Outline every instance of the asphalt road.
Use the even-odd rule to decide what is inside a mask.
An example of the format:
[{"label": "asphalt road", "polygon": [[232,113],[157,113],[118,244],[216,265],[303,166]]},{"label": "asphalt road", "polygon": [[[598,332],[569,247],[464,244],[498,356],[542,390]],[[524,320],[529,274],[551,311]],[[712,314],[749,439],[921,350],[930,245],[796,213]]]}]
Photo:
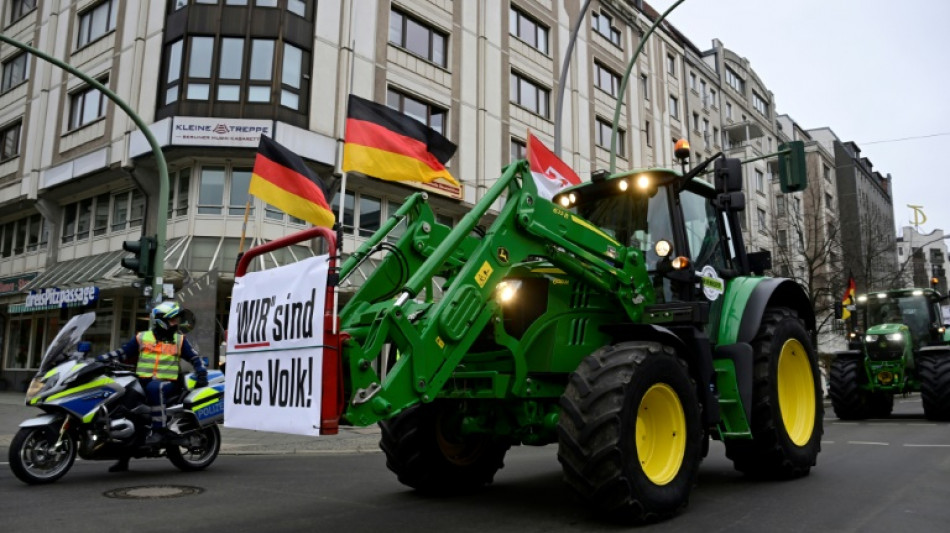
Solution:
[{"label": "asphalt road", "polygon": [[[295,441],[299,438],[226,429],[232,439],[243,438],[243,446],[232,442],[215,464],[205,472],[181,473],[162,459],[134,461],[131,473],[106,474],[107,463],[80,461],[66,477],[51,486],[27,487],[14,478],[4,463],[0,469],[0,528],[7,532],[60,528],[69,531],[219,531],[235,532],[330,531],[454,531],[570,532],[626,530],[605,522],[585,508],[562,482],[555,446],[513,448],[492,486],[468,497],[424,498],[398,483],[385,466],[385,457],[377,450],[373,433],[343,435],[351,448],[322,448],[328,444],[295,444],[251,451],[251,440]],[[924,421],[918,397],[898,400],[893,418],[855,423],[838,422],[829,411],[818,465],[807,478],[785,482],[754,482],[735,472],[716,441],[702,465],[689,508],[673,520],[636,529],[649,531],[756,532],[944,532],[950,523],[950,424]],[[1,436],[9,426],[2,426],[0,444],[5,461],[7,447]],[[116,490],[131,498],[114,498]],[[0,421],[6,412],[0,404]],[[365,440],[375,444],[360,448]]]}]

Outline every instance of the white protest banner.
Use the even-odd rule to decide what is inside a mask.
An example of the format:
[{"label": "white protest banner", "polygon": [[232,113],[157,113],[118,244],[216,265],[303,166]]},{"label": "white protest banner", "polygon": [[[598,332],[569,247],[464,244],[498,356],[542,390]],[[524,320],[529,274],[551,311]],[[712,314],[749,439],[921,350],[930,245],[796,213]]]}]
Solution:
[{"label": "white protest banner", "polygon": [[285,266],[247,274],[234,281],[228,327],[225,420],[224,425],[228,427],[308,435],[320,435],[325,294],[329,258],[325,255],[307,259]]}]

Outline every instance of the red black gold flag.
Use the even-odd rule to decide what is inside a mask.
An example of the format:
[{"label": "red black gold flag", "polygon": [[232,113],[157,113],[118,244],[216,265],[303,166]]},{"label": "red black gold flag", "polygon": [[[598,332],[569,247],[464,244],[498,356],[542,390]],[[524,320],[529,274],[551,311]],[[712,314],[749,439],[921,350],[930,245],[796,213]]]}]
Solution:
[{"label": "red black gold flag", "polygon": [[260,141],[250,183],[249,193],[295,217],[317,226],[333,227],[335,220],[333,213],[326,200],[326,192],[322,182],[304,162],[299,156],[270,138],[262,135]]},{"label": "red black gold flag", "polygon": [[856,282],[852,275],[849,273],[848,285],[845,293],[842,299],[842,319],[845,320],[849,318],[851,314],[849,307],[855,305]]},{"label": "red black gold flag", "polygon": [[342,170],[358,172],[390,181],[410,181],[427,183],[442,177],[454,185],[459,184],[443,165],[454,155],[457,146],[436,131],[408,116],[381,104],[350,95],[348,103]]}]

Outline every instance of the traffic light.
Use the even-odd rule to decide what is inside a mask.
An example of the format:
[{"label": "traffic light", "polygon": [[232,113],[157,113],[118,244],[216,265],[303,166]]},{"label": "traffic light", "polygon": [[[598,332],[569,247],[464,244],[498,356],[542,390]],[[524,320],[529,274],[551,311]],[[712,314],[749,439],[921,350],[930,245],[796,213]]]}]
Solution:
[{"label": "traffic light", "polygon": [[133,257],[128,257],[122,258],[121,263],[123,267],[133,271],[138,277],[151,278],[154,273],[153,265],[157,239],[152,236],[144,236],[137,240],[123,241],[123,250],[133,253]]},{"label": "traffic light", "polygon": [[779,155],[779,174],[781,191],[784,193],[791,193],[804,190],[807,186],[807,173],[803,141],[789,141],[791,142],[779,144],[779,152],[786,152]]}]

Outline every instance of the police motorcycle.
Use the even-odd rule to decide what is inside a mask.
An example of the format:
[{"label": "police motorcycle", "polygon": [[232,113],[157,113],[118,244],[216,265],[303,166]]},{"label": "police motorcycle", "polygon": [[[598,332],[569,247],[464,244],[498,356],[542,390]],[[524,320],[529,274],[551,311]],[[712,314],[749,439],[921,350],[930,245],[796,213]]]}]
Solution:
[{"label": "police motorcycle", "polygon": [[143,388],[130,366],[116,362],[102,363],[88,357],[91,344],[80,341],[82,335],[95,319],[95,312],[88,312],[72,318],[52,341],[26,394],[26,405],[39,408],[46,413],[22,422],[9,447],[9,464],[16,477],[28,484],[45,484],[55,482],[69,471],[77,456],[87,460],[116,460],[123,457],[167,457],[179,470],[200,471],[212,464],[220,451],[221,439],[218,423],[223,422],[224,404],[224,375],[219,371],[208,371],[208,386],[195,389],[196,377],[193,372],[185,376],[181,396],[165,399],[166,431],[159,442],[147,444],[151,414]]}]

